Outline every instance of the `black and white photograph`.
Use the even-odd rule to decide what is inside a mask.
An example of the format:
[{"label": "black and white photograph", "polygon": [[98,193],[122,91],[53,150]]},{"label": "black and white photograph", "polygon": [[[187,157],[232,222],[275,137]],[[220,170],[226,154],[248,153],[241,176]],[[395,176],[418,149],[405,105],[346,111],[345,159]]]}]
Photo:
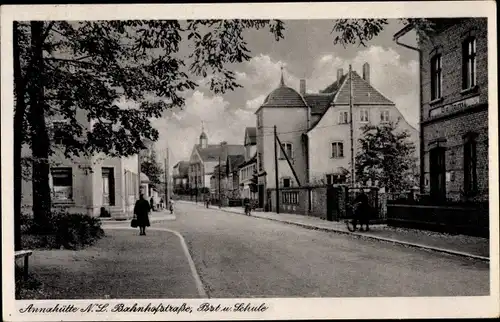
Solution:
[{"label": "black and white photograph", "polygon": [[498,275],[498,137],[496,4],[489,1],[426,2],[127,5],[3,6],[1,27],[2,69],[2,241],[4,321],[116,320],[202,320],[473,317],[495,317],[500,314]]}]

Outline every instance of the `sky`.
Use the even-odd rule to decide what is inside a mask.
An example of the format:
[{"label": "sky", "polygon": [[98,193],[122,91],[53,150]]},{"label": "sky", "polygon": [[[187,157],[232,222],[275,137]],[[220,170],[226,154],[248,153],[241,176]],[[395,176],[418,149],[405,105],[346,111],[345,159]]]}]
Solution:
[{"label": "sky", "polygon": [[[210,144],[219,144],[222,140],[232,144],[243,144],[245,127],[256,126],[255,112],[269,93],[278,87],[281,75],[280,67],[284,65],[284,77],[286,85],[298,91],[300,79],[305,79],[307,92],[317,92],[335,81],[338,68],[343,68],[345,74],[348,70],[349,63],[361,75],[362,65],[367,61],[370,66],[370,77],[372,85],[383,94],[394,102],[407,121],[415,127],[418,123],[419,108],[418,103],[418,53],[393,43],[393,35],[403,27],[398,20],[391,20],[382,33],[368,43],[366,47],[354,45],[344,48],[341,44],[333,45],[335,34],[331,33],[334,20],[285,20],[284,39],[277,42],[267,30],[247,31],[245,37],[252,55],[251,59],[234,67],[237,80],[243,87],[221,95],[216,95],[210,92],[203,79],[197,80],[200,86],[186,94],[186,103],[183,109],[175,109],[167,111],[161,118],[151,121],[160,134],[159,140],[154,144],[160,158],[164,158],[168,147],[169,163],[171,167],[181,160],[189,160],[193,145],[197,143],[201,132],[202,122]],[[409,34],[402,39],[404,43],[415,44],[415,35]]]}]

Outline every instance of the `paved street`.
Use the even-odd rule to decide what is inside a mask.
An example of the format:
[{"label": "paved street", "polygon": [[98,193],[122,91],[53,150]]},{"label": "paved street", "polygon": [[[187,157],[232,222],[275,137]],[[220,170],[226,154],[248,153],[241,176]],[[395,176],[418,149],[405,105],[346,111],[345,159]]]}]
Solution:
[{"label": "paved street", "polygon": [[436,296],[487,295],[489,291],[489,264],[485,262],[382,242],[362,239],[346,235],[311,230],[291,225],[204,208],[195,204],[176,203],[176,221],[155,222],[154,227],[166,227],[178,231],[184,236],[199,274],[209,297],[223,298],[228,297],[317,297],[404,296]]}]

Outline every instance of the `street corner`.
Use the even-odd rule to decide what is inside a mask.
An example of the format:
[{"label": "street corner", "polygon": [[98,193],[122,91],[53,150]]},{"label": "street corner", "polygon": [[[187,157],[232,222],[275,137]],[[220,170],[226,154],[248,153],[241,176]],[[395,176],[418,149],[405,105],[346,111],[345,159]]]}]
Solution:
[{"label": "street corner", "polygon": [[[77,252],[59,251],[39,251],[33,259],[31,269],[43,284],[50,286],[51,290],[48,299],[122,298],[197,298],[205,296],[204,290],[182,236],[178,232],[160,228],[150,228],[145,236],[139,235],[139,231],[129,227],[108,226],[103,227],[106,233],[106,237],[98,241],[95,245]],[[94,274],[88,274],[88,270],[92,270]]]}]

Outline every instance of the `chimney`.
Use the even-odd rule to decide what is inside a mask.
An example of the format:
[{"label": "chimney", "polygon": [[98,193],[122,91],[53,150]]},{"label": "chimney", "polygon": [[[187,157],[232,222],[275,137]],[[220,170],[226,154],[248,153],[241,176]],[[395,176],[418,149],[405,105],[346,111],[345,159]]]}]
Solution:
[{"label": "chimney", "polygon": [[337,71],[337,81],[338,83],[343,75],[343,69],[341,68],[340,67]]},{"label": "chimney", "polygon": [[363,78],[366,82],[370,83],[370,67],[368,63],[364,63],[363,66],[363,70],[362,75],[363,73]]},{"label": "chimney", "polygon": [[306,81],[305,79],[301,79],[300,82],[300,93],[301,95],[305,95],[306,93]]}]

